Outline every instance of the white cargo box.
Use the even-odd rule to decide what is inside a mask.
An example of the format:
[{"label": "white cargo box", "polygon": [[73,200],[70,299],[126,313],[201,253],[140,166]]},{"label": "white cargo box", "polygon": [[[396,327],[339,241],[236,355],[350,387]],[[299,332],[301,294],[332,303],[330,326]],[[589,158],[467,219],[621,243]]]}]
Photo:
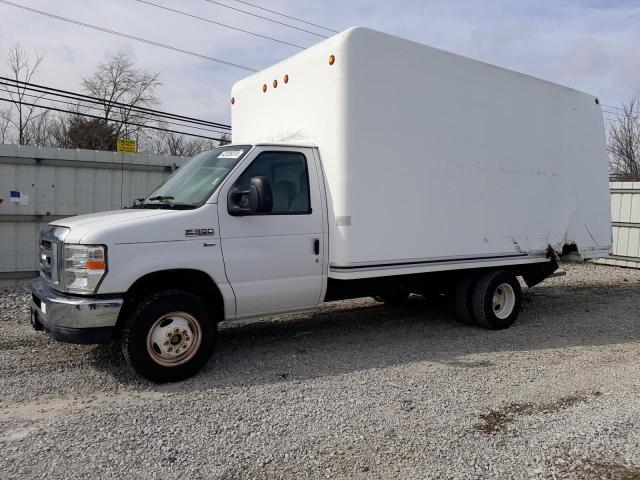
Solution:
[{"label": "white cargo box", "polygon": [[319,150],[329,189],[330,276],[340,278],[341,272],[405,268],[399,273],[468,267],[470,262],[493,262],[513,258],[524,263],[544,257],[549,246],[560,252],[565,245],[575,244],[583,258],[605,256],[612,245],[604,129],[601,110],[594,96],[481,62],[363,28],[353,28],[239,82],[233,88],[232,122],[234,143],[279,142],[312,142]]}]

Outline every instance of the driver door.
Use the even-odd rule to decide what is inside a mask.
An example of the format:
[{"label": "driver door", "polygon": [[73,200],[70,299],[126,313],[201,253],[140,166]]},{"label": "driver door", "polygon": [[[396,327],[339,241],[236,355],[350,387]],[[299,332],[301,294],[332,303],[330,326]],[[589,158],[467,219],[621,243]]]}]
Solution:
[{"label": "driver door", "polygon": [[[322,194],[313,149],[282,147],[259,147],[245,161],[222,190],[218,203],[221,243],[227,278],[236,296],[236,316],[241,317],[313,307],[321,302],[324,277],[323,273],[325,241]],[[228,192],[233,189],[247,189],[252,177],[265,177],[272,186],[273,207],[270,213],[235,216],[228,212]]]}]

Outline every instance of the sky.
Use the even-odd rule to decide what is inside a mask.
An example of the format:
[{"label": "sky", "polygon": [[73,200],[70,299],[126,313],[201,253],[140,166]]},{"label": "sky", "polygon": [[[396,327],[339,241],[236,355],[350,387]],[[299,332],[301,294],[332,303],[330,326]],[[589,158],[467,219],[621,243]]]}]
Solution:
[{"label": "sky", "polygon": [[[598,96],[604,104],[618,106],[640,87],[640,0],[322,0],[248,0],[252,3],[340,31],[354,25],[369,27],[575,88]],[[229,93],[234,82],[252,73],[238,68],[186,55],[37,15],[0,3],[0,60],[4,60],[8,48],[18,42],[31,54],[35,49],[47,52],[42,67],[33,82],[68,90],[81,91],[81,78],[91,75],[98,63],[119,51],[127,53],[139,68],[159,73],[162,84],[157,91],[163,110],[224,123],[230,123]],[[11,0],[26,6],[257,69],[264,68],[300,51],[300,49],[157,8],[137,0]],[[248,15],[205,0],[147,0],[154,3],[305,47],[318,43],[321,37]],[[325,35],[330,32],[257,9],[236,0],[217,0],[221,3]],[[0,73],[7,73],[1,61]]]}]

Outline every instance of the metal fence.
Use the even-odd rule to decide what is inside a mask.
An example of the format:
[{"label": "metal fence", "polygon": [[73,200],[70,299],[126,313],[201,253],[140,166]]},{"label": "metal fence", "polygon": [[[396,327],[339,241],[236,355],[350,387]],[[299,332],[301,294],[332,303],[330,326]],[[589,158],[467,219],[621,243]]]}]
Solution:
[{"label": "metal fence", "polygon": [[640,182],[615,182],[610,182],[613,246],[613,255],[605,259],[599,259],[596,263],[635,268],[640,268]]},{"label": "metal fence", "polygon": [[40,229],[50,221],[69,216],[118,209],[132,204],[135,199],[145,196],[188,159],[184,157],[174,157],[146,154],[135,154],[7,145],[0,145],[0,278],[28,278],[37,275],[37,243]]}]

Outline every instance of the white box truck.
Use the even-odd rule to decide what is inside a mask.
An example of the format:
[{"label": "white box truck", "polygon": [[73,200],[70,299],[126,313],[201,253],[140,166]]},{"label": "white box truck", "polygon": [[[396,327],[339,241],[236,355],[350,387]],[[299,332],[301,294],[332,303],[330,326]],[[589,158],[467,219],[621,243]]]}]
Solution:
[{"label": "white box truck", "polygon": [[141,375],[156,382],[175,381],[191,376],[212,356],[219,321],[310,309],[330,300],[373,296],[393,304],[412,294],[449,293],[461,320],[495,330],[511,326],[519,313],[521,293],[518,277],[532,287],[557,270],[557,257],[568,254],[585,258],[607,256],[612,245],[605,140],[601,109],[595,96],[364,28],[352,28],[236,84],[231,95],[233,144],[197,155],[134,208],[57,220],[41,233],[40,247],[41,277],[32,283],[32,324],[62,342],[101,343],[119,337],[126,358]]}]

